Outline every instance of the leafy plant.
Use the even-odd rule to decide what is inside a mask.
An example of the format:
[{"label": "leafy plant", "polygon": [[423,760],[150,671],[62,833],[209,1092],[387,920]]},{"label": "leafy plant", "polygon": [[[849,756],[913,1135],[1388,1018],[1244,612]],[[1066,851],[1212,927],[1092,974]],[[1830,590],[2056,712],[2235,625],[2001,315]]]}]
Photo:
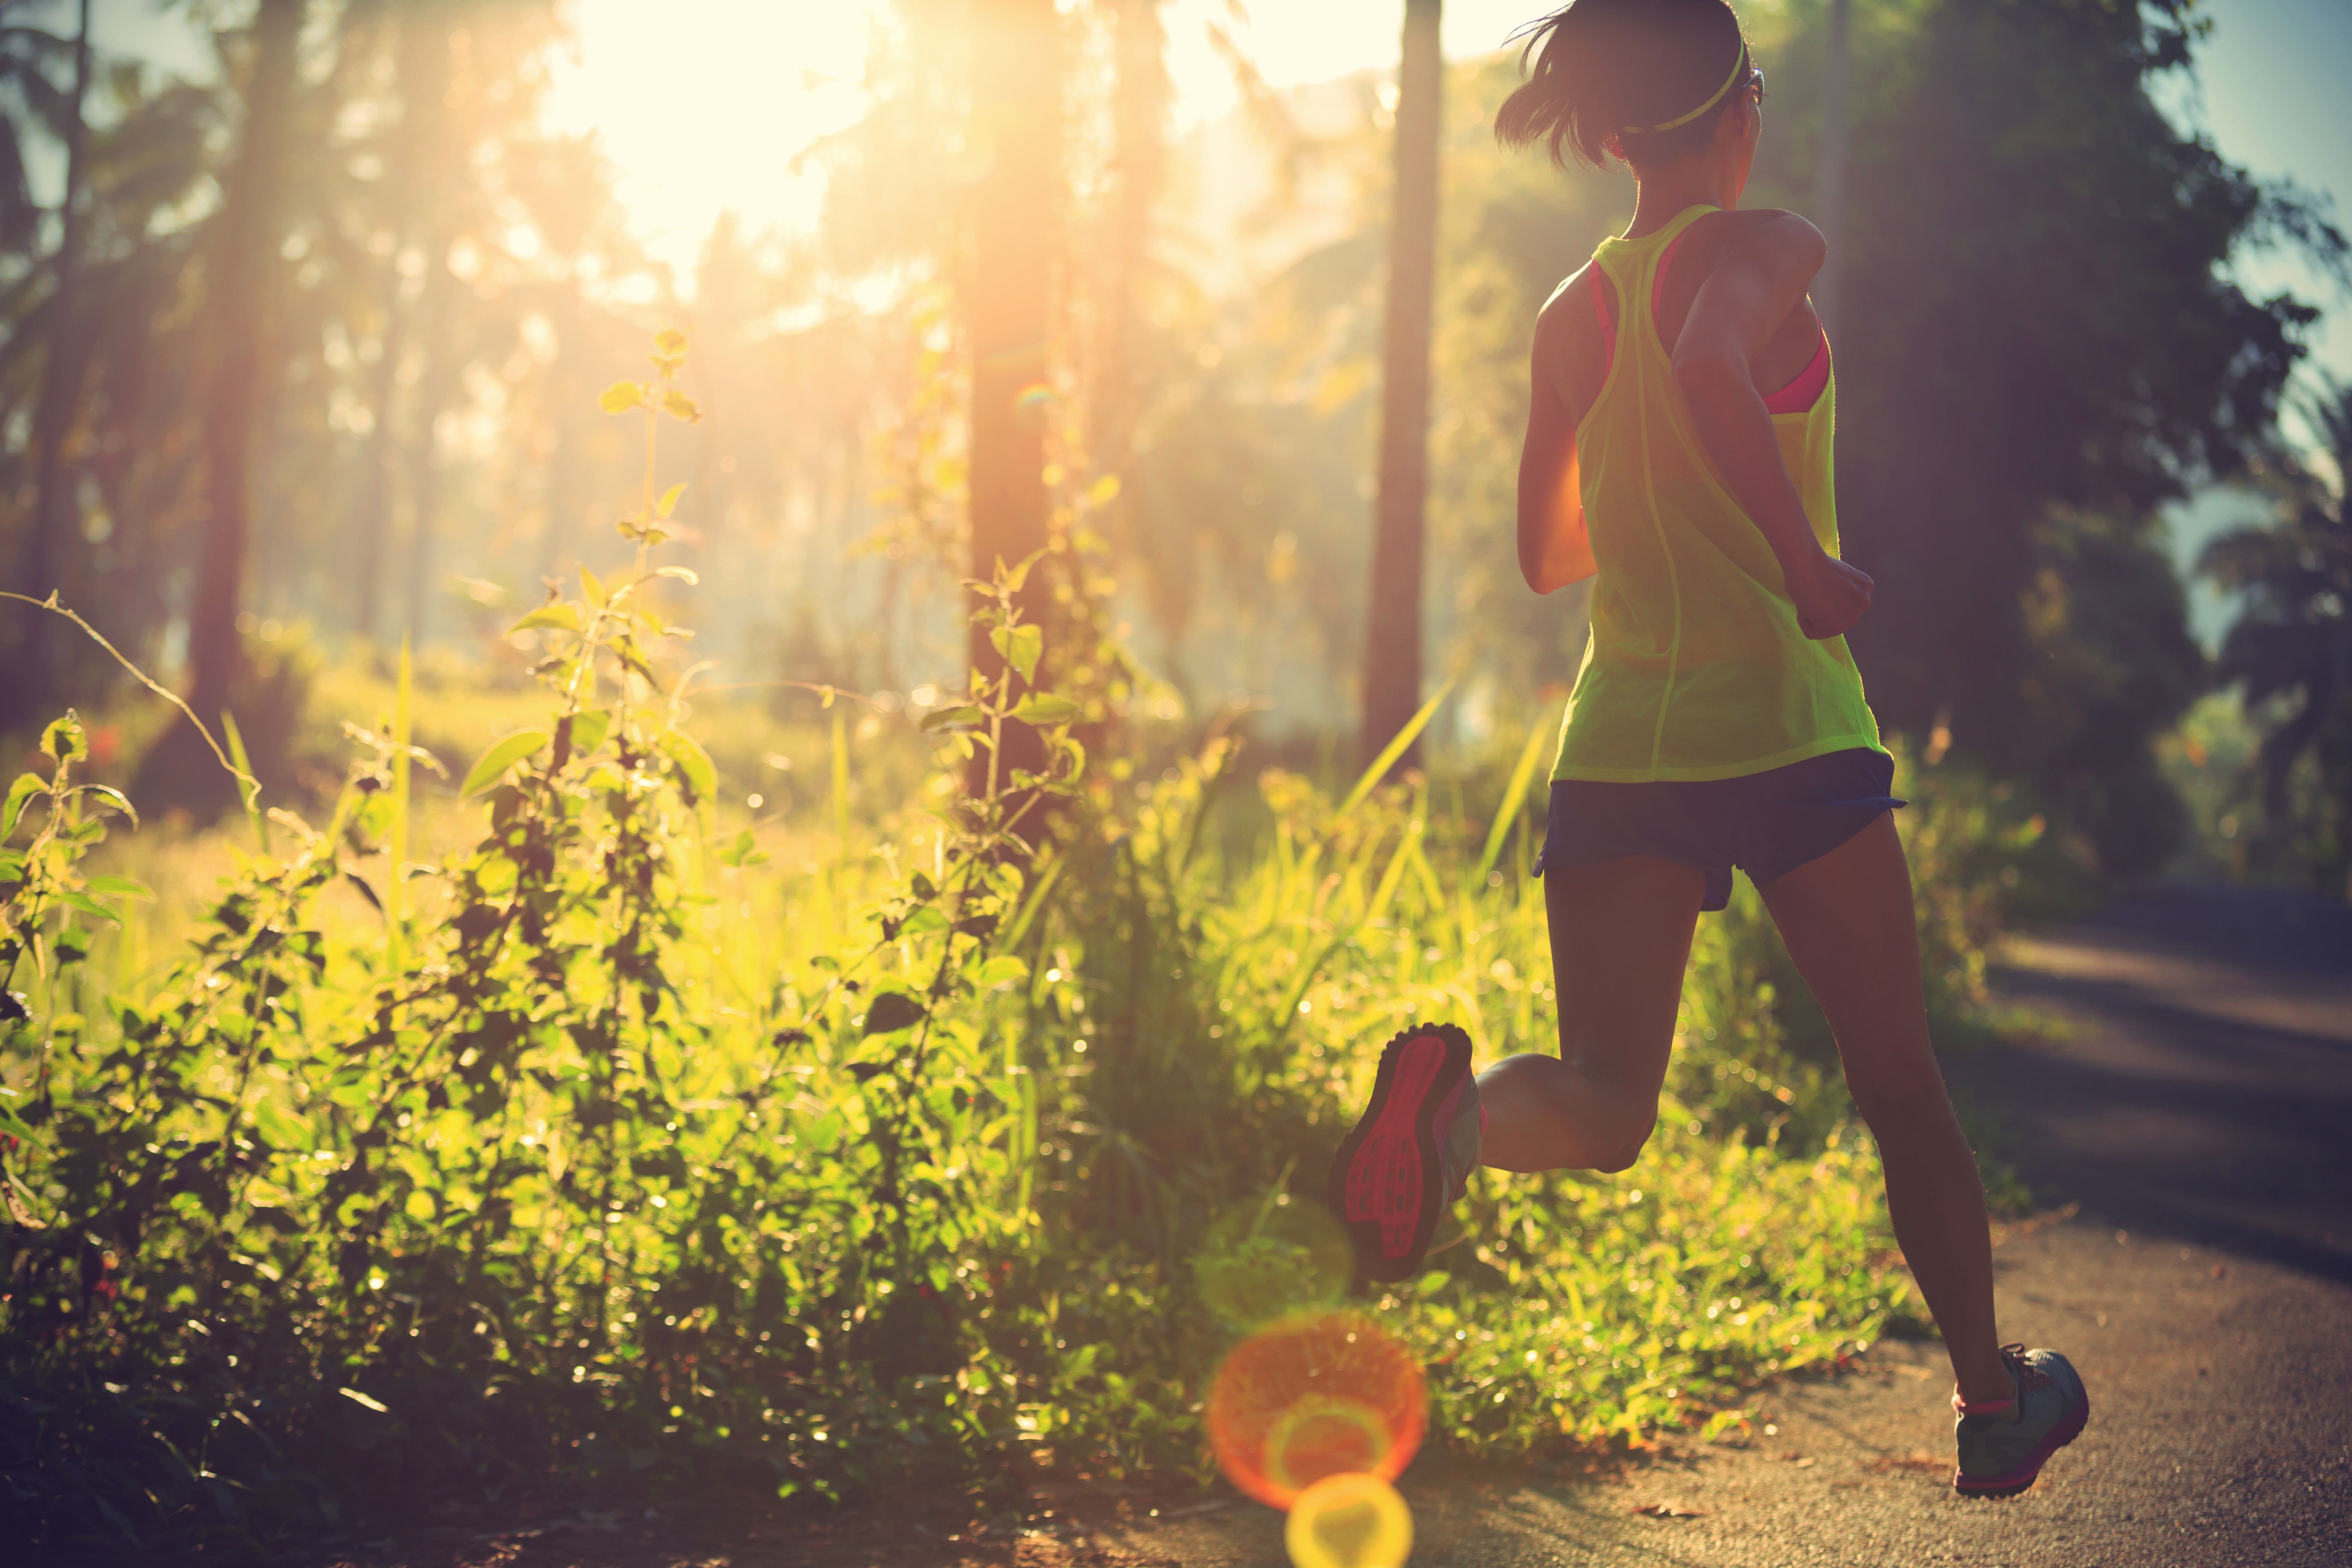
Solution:
[{"label": "leafy plant", "polygon": [[[434,863],[411,862],[412,698],[404,674],[389,720],[348,731],[356,757],[321,826],[273,810],[268,850],[241,851],[170,972],[109,992],[73,961],[133,887],[79,869],[119,798],[77,781],[78,730],[53,727],[49,772],[18,782],[0,839],[9,963],[36,976],[0,1037],[10,1221],[0,1236],[0,1501],[21,1531],[51,1542],[242,1543],[442,1498],[490,1507],[543,1485],[726,1483],[818,1499],[910,1482],[990,1488],[1031,1471],[1202,1468],[1195,1406],[1238,1321],[1223,1281],[1319,1289],[1272,1213],[1303,1213],[1386,1033],[1414,1015],[1460,1018],[1486,1054],[1543,1039],[1553,1008],[1540,899],[1494,868],[1533,774],[1521,766],[1488,823],[1433,812],[1426,780],[1384,781],[1386,757],[1336,803],[1299,777],[1269,771],[1253,786],[1271,830],[1244,851],[1210,817],[1250,789],[1222,732],[1154,777],[1126,764],[1095,620],[1025,618],[1026,573],[1056,573],[1057,604],[1085,592],[1073,543],[965,585],[1003,666],[923,718],[933,778],[866,843],[851,841],[848,751],[837,724],[829,855],[794,865],[772,828],[723,828],[670,604],[692,574],[656,563],[683,493],[656,482],[659,422],[697,414],[677,385],[687,344],[666,333],[648,379],[608,389],[606,409],[646,421],[646,479],[621,529],[633,558],[526,612],[545,714],[487,746],[457,782],[478,832]],[[1741,916],[1702,928],[1663,1128],[1625,1180],[1485,1178],[1436,1272],[1379,1302],[1433,1366],[1439,1437],[1526,1455],[1739,1421],[1743,1389],[1776,1369],[1837,1358],[1903,1310],[1872,1157],[1833,1084],[1793,1049]],[[1922,898],[1965,999],[2002,857],[1938,854]],[[1013,723],[1043,735],[1042,769],[1002,764]],[[1937,806],[1912,832],[1985,837]]]}]

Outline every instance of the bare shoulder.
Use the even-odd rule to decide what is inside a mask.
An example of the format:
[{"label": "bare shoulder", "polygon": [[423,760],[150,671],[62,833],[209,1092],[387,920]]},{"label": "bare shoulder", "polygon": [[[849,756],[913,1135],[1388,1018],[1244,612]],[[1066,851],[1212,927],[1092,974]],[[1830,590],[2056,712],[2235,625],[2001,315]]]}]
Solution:
[{"label": "bare shoulder", "polygon": [[[1591,261],[1563,280],[1539,310],[1534,338],[1532,367],[1536,387],[1548,391],[1572,421],[1580,420],[1597,395],[1608,370],[1609,355],[1600,315],[1595,310],[1594,286],[1597,280],[1602,292],[1601,306],[1613,322],[1618,311],[1608,276]],[[1547,401],[1539,396],[1538,408]]]},{"label": "bare shoulder", "polygon": [[[1539,351],[1547,347],[1561,351],[1590,338],[1597,346],[1600,330],[1592,305],[1591,291],[1598,270],[1596,262],[1590,262],[1567,277],[1554,290],[1538,311],[1536,338]],[[1608,289],[1611,312],[1614,313],[1613,289]],[[1607,289],[1607,279],[1602,275],[1601,281]]]},{"label": "bare shoulder", "polygon": [[1818,270],[1826,255],[1826,239],[1817,226],[1800,214],[1783,209],[1759,208],[1719,212],[1699,221],[1709,228],[1720,259],[1739,258],[1761,263],[1774,270],[1799,269],[1808,276]]}]

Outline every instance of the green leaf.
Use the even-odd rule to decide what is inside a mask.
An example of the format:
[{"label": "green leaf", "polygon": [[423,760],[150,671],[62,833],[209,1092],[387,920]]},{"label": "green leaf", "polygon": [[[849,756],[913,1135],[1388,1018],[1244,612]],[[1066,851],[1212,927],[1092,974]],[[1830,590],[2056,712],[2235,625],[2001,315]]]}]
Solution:
[{"label": "green leaf", "polygon": [[137,813],[128,797],[116,788],[102,784],[84,784],[78,787],[78,791],[94,797],[98,804],[121,812],[137,826],[139,820]]},{"label": "green leaf", "polygon": [[1349,794],[1336,809],[1336,816],[1344,818],[1377,786],[1391,767],[1425,727],[1452,689],[1453,683],[1450,679],[1436,694],[1430,698],[1365,770]]},{"label": "green leaf", "polygon": [[663,413],[687,423],[698,423],[701,416],[698,406],[693,399],[673,388],[664,390],[660,402],[660,408]]},{"label": "green leaf", "polygon": [[36,1130],[19,1118],[4,1104],[0,1104],[0,1130],[28,1142],[38,1143],[39,1138]]},{"label": "green leaf", "polygon": [[59,902],[76,910],[112,923],[120,923],[120,912],[114,908],[83,892],[69,889],[58,891],[56,895]]},{"label": "green leaf", "polygon": [[688,735],[672,729],[666,729],[657,735],[657,742],[671,760],[697,802],[715,798],[716,790],[715,767],[706,751]]},{"label": "green leaf", "polygon": [[384,916],[386,912],[382,900],[372,886],[355,871],[346,870],[343,874],[345,879],[380,916]]},{"label": "green leaf", "polygon": [[1014,720],[1040,727],[1066,722],[1076,716],[1080,710],[1076,701],[1055,694],[1034,692],[1021,700],[1010,715]]},{"label": "green leaf", "polygon": [[582,627],[576,607],[567,602],[556,601],[540,605],[520,617],[506,630],[509,636],[526,630],[551,627],[577,633]]},{"label": "green leaf", "polygon": [[665,328],[656,334],[654,353],[665,358],[676,359],[684,355],[689,343],[686,332],[675,328]]},{"label": "green leaf", "polygon": [[863,1026],[863,1033],[867,1036],[895,1032],[908,1028],[921,1021],[928,1014],[924,1005],[915,995],[900,991],[888,991],[877,994],[869,1005]]},{"label": "green leaf", "polygon": [[1003,570],[1000,574],[1003,587],[1009,593],[1019,594],[1025,584],[1026,575],[1047,551],[1044,548],[1033,552],[1009,569]]},{"label": "green leaf", "polygon": [[698,584],[699,575],[692,569],[682,566],[672,565],[659,568],[652,575],[657,578],[674,578],[690,584]]},{"label": "green leaf", "polygon": [[1012,954],[1000,954],[985,961],[973,972],[972,978],[974,984],[983,990],[1017,982],[1026,977],[1029,967],[1024,960]]},{"label": "green leaf", "polygon": [[40,742],[40,749],[45,755],[60,762],[79,760],[88,755],[85,733],[77,715],[69,710],[66,715],[49,724],[44,731]]},{"label": "green leaf", "polygon": [[84,886],[92,894],[106,898],[132,898],[152,901],[156,896],[147,885],[129,877],[115,875],[101,875],[88,879]]},{"label": "green leaf", "polygon": [[730,867],[744,868],[754,867],[767,863],[769,858],[756,847],[756,843],[752,830],[745,829],[740,832],[730,847],[720,852],[721,862]]},{"label": "green leaf", "polygon": [[461,797],[469,797],[499,782],[512,765],[535,754],[551,742],[551,734],[544,730],[526,729],[506,736],[488,749],[467,773],[460,789]]},{"label": "green leaf", "polygon": [[19,775],[11,785],[4,805],[0,805],[0,842],[5,842],[15,831],[26,804],[35,794],[47,794],[48,782],[35,773],[27,772]]},{"label": "green leaf", "polygon": [[980,723],[986,720],[987,713],[979,707],[969,705],[957,705],[936,710],[919,721],[919,729],[929,731]]},{"label": "green leaf", "polygon": [[1034,680],[1035,668],[1043,650],[1042,628],[1033,625],[1021,625],[1010,627],[999,627],[990,634],[992,644],[1002,657],[1015,668],[1024,682]]},{"label": "green leaf", "polygon": [[599,396],[598,405],[601,410],[609,415],[619,415],[645,405],[646,401],[646,389],[641,383],[623,380],[614,382]]},{"label": "green leaf", "polygon": [[608,603],[608,594],[600,579],[583,563],[579,569],[585,597],[592,607],[602,608]]},{"label": "green leaf", "polygon": [[659,520],[666,520],[671,517],[679,498],[688,486],[685,480],[672,485],[656,501],[654,516]]},{"label": "green leaf", "polygon": [[611,732],[612,714],[606,710],[585,710],[572,715],[572,753],[576,757],[593,752]]},{"label": "green leaf", "polygon": [[916,935],[947,930],[950,923],[946,915],[935,906],[925,905],[912,911],[898,928],[900,935]]}]

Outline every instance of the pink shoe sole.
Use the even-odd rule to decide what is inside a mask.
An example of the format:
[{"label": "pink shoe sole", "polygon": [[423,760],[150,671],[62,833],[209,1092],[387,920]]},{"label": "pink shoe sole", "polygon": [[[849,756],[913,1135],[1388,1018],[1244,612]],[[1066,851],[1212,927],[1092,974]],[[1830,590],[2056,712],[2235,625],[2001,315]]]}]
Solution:
[{"label": "pink shoe sole", "polygon": [[1360,1270],[1370,1279],[1391,1283],[1417,1274],[1447,1199],[1439,1149],[1442,1126],[1469,1073],[1472,1046],[1465,1032],[1452,1025],[1415,1025],[1400,1033],[1384,1048],[1369,1108],[1339,1148],[1330,1176],[1330,1205],[1353,1239]]}]

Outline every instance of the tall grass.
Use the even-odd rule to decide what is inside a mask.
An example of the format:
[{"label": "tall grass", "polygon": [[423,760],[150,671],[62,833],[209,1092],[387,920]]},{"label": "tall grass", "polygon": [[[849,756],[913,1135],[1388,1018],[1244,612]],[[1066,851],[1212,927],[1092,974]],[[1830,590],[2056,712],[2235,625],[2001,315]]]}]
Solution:
[{"label": "tall grass", "polygon": [[[1104,650],[1020,621],[1017,574],[1066,570],[1066,546],[972,587],[1006,667],[923,720],[932,770],[897,806],[856,816],[847,698],[829,708],[829,796],[791,824],[719,826],[716,774],[661,655],[681,578],[652,565],[677,491],[656,497],[649,475],[631,563],[519,623],[548,642],[540,718],[491,744],[464,774],[467,837],[416,822],[406,664],[387,722],[350,731],[355,760],[320,826],[281,809],[219,880],[166,970],[81,962],[142,888],[86,875],[95,799],[73,794],[70,733],[12,798],[2,963],[24,994],[0,1035],[9,1226],[0,1240],[0,1500],[16,1528],[53,1541],[249,1544],[288,1529],[551,1484],[699,1480],[829,1498],[912,1480],[989,1488],[1036,1470],[1202,1469],[1196,1413],[1207,1373],[1242,1325],[1223,1280],[1254,1268],[1272,1305],[1331,1288],[1304,1235],[1268,1217],[1307,1208],[1386,1036],[1414,1016],[1459,1020],[1486,1056],[1547,1043],[1555,1017],[1540,899],[1518,869],[1533,767],[1510,769],[1492,816],[1433,811],[1427,781],[1369,775],[1338,800],[1296,774],[1244,775],[1231,738],[1213,738],[1154,776],[1087,761],[1121,744],[1102,680],[1065,697],[1058,671],[1104,668]],[[1756,1380],[1870,1342],[1909,1299],[1885,1224],[1874,1157],[1818,1055],[1791,1035],[1760,912],[1747,889],[1696,946],[1660,1132],[1624,1178],[1483,1176],[1432,1273],[1375,1301],[1433,1366],[1438,1439],[1528,1456],[1736,1422]],[[1988,795],[1921,783],[1910,830],[1939,1000],[1970,1002],[2004,872],[2032,832]],[[691,414],[670,387],[683,344],[662,342],[654,380],[606,395],[627,412]],[[1009,725],[1045,735],[1043,773],[999,773]],[[1262,815],[1263,834],[1221,830],[1236,805]]]}]

